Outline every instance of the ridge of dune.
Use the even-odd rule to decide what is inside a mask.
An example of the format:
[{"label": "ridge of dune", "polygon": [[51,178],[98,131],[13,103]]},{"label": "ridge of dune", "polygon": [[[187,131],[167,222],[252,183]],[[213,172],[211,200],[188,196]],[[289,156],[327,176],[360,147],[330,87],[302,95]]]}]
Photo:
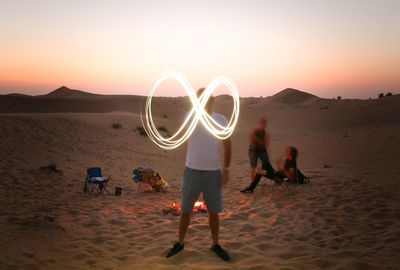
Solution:
[{"label": "ridge of dune", "polygon": [[291,104],[301,103],[307,101],[311,99],[322,99],[310,93],[309,93],[292,88],[287,88],[283,90],[270,97],[270,100],[276,102]]},{"label": "ridge of dune", "polygon": [[19,93],[8,93],[10,94],[6,94],[5,96],[14,97],[23,97],[28,98],[33,96],[25,94]]},{"label": "ridge of dune", "polygon": [[39,97],[52,98],[57,98],[76,99],[84,99],[97,97],[102,95],[91,93],[84,91],[73,89],[71,89],[65,86],[62,86],[46,94]]},{"label": "ridge of dune", "polygon": [[[288,88],[268,98],[241,97],[240,101],[241,107],[241,117],[246,117],[257,114],[263,114],[279,122],[298,119],[294,122],[304,123],[309,126],[313,122],[321,128],[329,128],[342,126],[354,126],[385,122],[398,122],[397,112],[400,101],[400,95],[395,95],[378,99],[363,100],[355,99],[344,99],[338,100],[321,98],[311,94],[291,88]],[[45,95],[33,96],[15,94],[9,95],[0,95],[0,113],[98,113],[125,112],[138,114],[146,96],[124,95],[100,95],[72,89],[63,86]],[[165,110],[156,110],[155,116],[164,118],[179,115],[191,106],[185,97],[153,97],[153,108],[164,108]],[[227,95],[216,96],[216,108],[220,108],[219,112],[230,116],[232,108],[232,98]]]}]

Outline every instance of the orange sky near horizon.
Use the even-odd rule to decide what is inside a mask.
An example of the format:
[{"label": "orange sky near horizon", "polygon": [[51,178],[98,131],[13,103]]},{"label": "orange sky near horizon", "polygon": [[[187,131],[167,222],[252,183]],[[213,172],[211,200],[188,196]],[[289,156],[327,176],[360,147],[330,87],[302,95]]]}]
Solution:
[{"label": "orange sky near horizon", "polygon": [[[277,1],[198,1],[71,1],[45,0],[31,1],[2,1],[0,11],[0,94],[19,92],[30,94],[44,94],[62,85],[77,89],[106,94],[146,94],[151,82],[163,71],[174,70],[185,75],[195,88],[204,86],[216,76],[223,75],[231,77],[238,85],[241,96],[268,96],[288,87],[295,88],[328,98],[336,96],[365,98],[372,97],[383,91],[397,93],[400,89],[400,19],[398,15],[400,1],[391,0],[375,1],[350,0],[328,1],[295,0]],[[182,89],[164,88],[160,95],[172,96],[184,94]]]}]

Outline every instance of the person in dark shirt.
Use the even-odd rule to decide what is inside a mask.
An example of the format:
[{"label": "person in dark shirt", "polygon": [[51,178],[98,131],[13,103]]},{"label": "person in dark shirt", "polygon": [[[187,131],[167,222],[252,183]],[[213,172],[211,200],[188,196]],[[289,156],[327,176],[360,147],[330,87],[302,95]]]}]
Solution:
[{"label": "person in dark shirt", "polygon": [[248,149],[251,172],[251,185],[247,188],[240,191],[244,193],[249,192],[253,189],[253,185],[257,185],[257,184],[261,178],[260,176],[256,175],[257,162],[260,160],[262,169],[269,178],[273,178],[275,174],[275,171],[270,162],[268,152],[267,150],[270,142],[270,135],[267,131],[267,121],[264,117],[259,120],[259,127],[252,130],[249,136],[249,151]]},{"label": "person in dark shirt", "polygon": [[290,181],[294,180],[296,176],[298,150],[294,147],[291,146],[286,148],[285,153],[286,159],[283,165],[278,164],[278,171],[270,172],[266,170],[262,167],[256,170],[257,174],[251,184],[247,188],[240,191],[240,192],[245,193],[253,193],[256,187],[263,176],[268,178],[272,180],[278,184],[282,183],[284,178],[286,178]]},{"label": "person in dark shirt", "polygon": [[249,135],[249,149],[248,151],[251,170],[250,168],[251,175],[250,176],[251,181],[253,181],[255,177],[255,173],[257,165],[258,160],[260,160],[262,164],[263,169],[273,174],[274,170],[270,163],[268,152],[268,148],[270,141],[270,135],[267,130],[267,121],[265,118],[261,118],[258,123],[258,127],[252,130]]}]

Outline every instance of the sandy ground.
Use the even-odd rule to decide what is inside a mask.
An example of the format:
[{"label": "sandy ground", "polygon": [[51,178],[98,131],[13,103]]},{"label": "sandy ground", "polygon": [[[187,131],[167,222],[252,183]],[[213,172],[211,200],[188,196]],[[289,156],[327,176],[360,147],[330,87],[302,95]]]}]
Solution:
[{"label": "sandy ground", "polygon": [[[233,137],[232,180],[224,190],[224,210],[221,215],[221,244],[231,252],[232,260],[226,264],[209,251],[211,243],[206,214],[195,214],[187,236],[185,250],[176,256],[167,260],[164,256],[177,237],[178,217],[162,214],[162,209],[181,198],[179,189],[184,163],[185,148],[167,152],[156,147],[146,138],[133,131],[141,124],[136,113],[92,113],[0,114],[0,173],[1,177],[0,198],[0,269],[254,269],[398,269],[400,248],[400,169],[399,165],[400,119],[392,113],[398,106],[398,96],[394,103],[384,108],[375,102],[344,101],[338,105],[325,100],[297,105],[283,105],[272,100],[265,104],[257,99],[249,99],[242,102],[242,116]],[[300,152],[299,164],[304,173],[311,177],[311,184],[299,187],[294,195],[283,187],[272,192],[267,181],[263,181],[254,194],[241,194],[238,190],[248,184],[247,133],[257,117],[267,115],[270,121],[270,130],[273,138],[270,151],[274,163],[287,145],[296,145]],[[173,191],[163,194],[138,194],[136,185],[131,179],[131,171],[138,166],[153,167],[169,181]],[[122,196],[90,196],[82,193],[86,167],[101,166],[105,175],[112,175],[110,190],[118,186],[123,188]],[[38,168],[55,162],[61,173],[47,173]],[[165,127],[173,126],[176,121],[171,117],[158,119]],[[121,129],[111,129],[111,124],[117,122],[123,124]]]}]

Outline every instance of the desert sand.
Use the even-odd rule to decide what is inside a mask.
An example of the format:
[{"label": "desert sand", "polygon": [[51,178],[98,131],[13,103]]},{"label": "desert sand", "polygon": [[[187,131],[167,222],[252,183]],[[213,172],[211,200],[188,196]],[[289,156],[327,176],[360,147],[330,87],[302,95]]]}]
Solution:
[{"label": "desert sand", "polygon": [[[232,260],[228,263],[220,260],[210,250],[211,243],[206,213],[195,213],[188,233],[184,252],[166,260],[164,255],[176,240],[179,216],[163,215],[162,209],[180,200],[179,188],[184,165],[185,149],[166,151],[157,148],[147,137],[140,135],[136,128],[141,126],[139,112],[141,97],[130,96],[99,96],[70,90],[64,87],[46,96],[33,97],[18,95],[0,95],[0,173],[1,177],[0,198],[0,269],[277,269],[398,269],[400,262],[400,169],[399,165],[400,133],[400,95],[370,100],[330,100],[289,89],[268,98],[242,98],[239,124],[233,135],[233,156],[230,183],[224,188],[224,210],[221,214],[221,243],[231,254]],[[242,194],[238,191],[249,183],[249,179],[246,136],[260,116],[267,116],[272,139],[270,154],[273,164],[280,158],[285,146],[294,145],[300,150],[299,165],[303,172],[311,178],[311,184],[298,187],[294,194],[282,187],[272,191],[268,182],[263,180],[254,194]],[[138,166],[153,167],[172,185],[171,193],[138,194],[137,186],[131,179],[132,170]],[[101,166],[105,175],[111,175],[110,192],[117,186],[123,189],[121,197],[108,195],[92,196],[82,193],[87,167]],[[186,109],[185,102],[178,98],[157,98],[157,122],[172,131]],[[217,97],[216,110],[229,115],[229,97]],[[43,172],[39,167],[55,163],[60,172]],[[110,126],[119,122],[123,128],[115,129]]]}]

